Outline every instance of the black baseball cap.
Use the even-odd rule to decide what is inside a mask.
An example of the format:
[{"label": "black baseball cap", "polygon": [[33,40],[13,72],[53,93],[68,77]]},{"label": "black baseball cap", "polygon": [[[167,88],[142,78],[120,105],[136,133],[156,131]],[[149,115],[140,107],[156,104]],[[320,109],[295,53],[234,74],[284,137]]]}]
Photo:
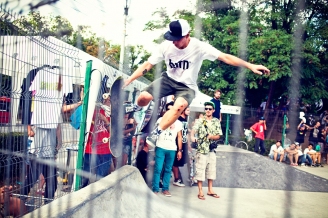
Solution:
[{"label": "black baseball cap", "polygon": [[266,119],[262,116],[262,118],[261,116],[259,120],[264,120]]},{"label": "black baseball cap", "polygon": [[170,30],[165,33],[164,36],[165,39],[171,41],[177,41],[181,39],[185,36],[190,32],[190,26],[188,22],[186,20],[182,19],[178,19],[178,20],[173,21],[169,24],[169,28]]}]

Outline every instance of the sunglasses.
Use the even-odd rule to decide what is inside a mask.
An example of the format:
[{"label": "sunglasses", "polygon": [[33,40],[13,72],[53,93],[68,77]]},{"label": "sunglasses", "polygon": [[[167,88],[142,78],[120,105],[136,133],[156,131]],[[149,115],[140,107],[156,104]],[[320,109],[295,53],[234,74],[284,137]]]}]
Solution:
[{"label": "sunglasses", "polygon": [[210,111],[214,109],[210,108],[205,108],[205,110],[210,110]]}]

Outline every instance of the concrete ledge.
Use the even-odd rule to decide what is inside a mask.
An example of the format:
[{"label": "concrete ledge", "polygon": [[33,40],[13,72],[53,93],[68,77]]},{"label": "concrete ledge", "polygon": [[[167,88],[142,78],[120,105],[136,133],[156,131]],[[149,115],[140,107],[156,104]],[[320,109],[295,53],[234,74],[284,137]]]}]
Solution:
[{"label": "concrete ledge", "polygon": [[137,168],[130,166],[124,166],[110,175],[76,192],[70,193],[28,214],[24,217],[47,217],[65,218],[70,217],[74,218],[107,217],[131,217],[135,218],[154,217],[161,217],[165,218],[170,217],[203,217],[202,215],[195,211],[190,210],[184,211],[176,207],[169,206],[165,201],[161,199],[152,192],[145,183]]},{"label": "concrete ledge", "polygon": [[216,153],[217,159],[217,179],[213,181],[213,186],[217,187],[234,188],[263,189],[293,191],[318,192],[328,192],[328,180],[324,178],[299,170],[298,167],[294,167],[270,159],[252,152],[229,146],[219,146]]}]

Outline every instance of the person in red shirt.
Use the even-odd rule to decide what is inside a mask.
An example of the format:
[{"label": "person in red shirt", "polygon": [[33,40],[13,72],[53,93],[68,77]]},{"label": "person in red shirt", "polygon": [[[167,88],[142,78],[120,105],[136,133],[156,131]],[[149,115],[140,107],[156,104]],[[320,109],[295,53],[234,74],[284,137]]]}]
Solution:
[{"label": "person in red shirt", "polygon": [[265,139],[264,132],[267,129],[265,119],[266,118],[262,117],[258,120],[260,121],[256,123],[250,128],[255,134],[255,143],[254,152],[257,154],[260,146],[260,154],[263,155],[264,155],[265,152],[264,137]]},{"label": "person in red shirt", "polygon": [[82,177],[81,189],[89,184],[89,179],[95,172],[96,176],[96,181],[108,175],[109,173],[112,157],[109,147],[109,142],[104,143],[102,139],[110,137],[110,97],[104,100],[102,104],[96,105],[95,111],[93,115],[93,120],[90,128],[90,132],[88,136],[83,163],[83,170],[85,173],[89,173],[89,177]]}]

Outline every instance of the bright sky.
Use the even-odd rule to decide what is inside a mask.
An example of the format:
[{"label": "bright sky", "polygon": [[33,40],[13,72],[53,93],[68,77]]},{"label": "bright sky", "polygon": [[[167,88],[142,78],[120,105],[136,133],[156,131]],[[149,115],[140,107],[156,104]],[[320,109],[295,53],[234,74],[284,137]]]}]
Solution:
[{"label": "bright sky", "polygon": [[[121,44],[122,42],[124,22],[124,9],[126,2],[125,0],[61,0],[53,6],[42,6],[39,10],[43,16],[51,14],[56,15],[60,15],[68,19],[75,29],[79,25],[89,25],[98,36],[102,36],[116,44]],[[156,19],[151,15],[158,8],[162,7],[167,8],[168,13],[171,17],[175,11],[184,9],[193,10],[196,0],[129,0],[128,3],[129,7],[128,20],[126,29],[127,33],[126,41],[126,45],[144,45],[147,50],[150,52],[154,44],[151,42],[163,33],[160,31],[143,31],[145,25],[149,20]],[[42,0],[21,0],[20,5],[26,5],[31,2],[35,4]]]}]

